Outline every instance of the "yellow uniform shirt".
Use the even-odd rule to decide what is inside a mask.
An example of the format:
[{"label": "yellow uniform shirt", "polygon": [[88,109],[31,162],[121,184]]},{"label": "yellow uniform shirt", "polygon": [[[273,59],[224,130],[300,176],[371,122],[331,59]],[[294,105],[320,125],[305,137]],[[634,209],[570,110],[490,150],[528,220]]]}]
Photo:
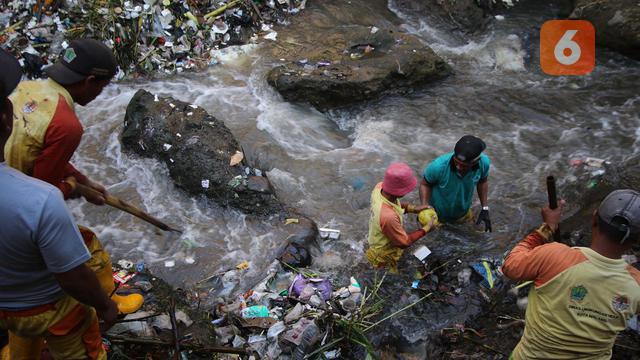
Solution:
[{"label": "yellow uniform shirt", "polygon": [[609,259],[589,248],[571,247],[558,243],[545,244],[551,235],[549,228],[544,226],[530,234],[512,250],[505,260],[503,271],[507,277],[517,280],[534,280],[536,286],[530,291],[524,335],[512,353],[513,359],[609,359],[618,332],[626,328],[628,320],[635,314],[640,313],[640,272],[620,259]]}]

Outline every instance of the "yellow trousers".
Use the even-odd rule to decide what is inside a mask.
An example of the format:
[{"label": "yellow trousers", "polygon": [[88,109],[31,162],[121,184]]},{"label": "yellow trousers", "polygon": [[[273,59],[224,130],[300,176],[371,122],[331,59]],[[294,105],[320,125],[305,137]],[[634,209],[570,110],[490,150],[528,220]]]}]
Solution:
[{"label": "yellow trousers", "polygon": [[[9,330],[9,350],[10,356],[6,359],[3,351],[2,360],[38,360],[45,340],[54,359],[106,359],[106,354],[102,349],[101,338],[95,313],[93,309],[80,304],[68,296],[60,306],[56,302],[56,307],[65,306],[71,306],[69,301],[73,301],[75,305],[83,306],[93,312],[87,318],[93,318],[95,322],[95,330],[92,323],[84,324],[97,332],[97,345],[89,344],[93,347],[98,345],[102,355],[94,349],[91,355],[84,339],[86,331],[78,330],[62,336],[48,334],[48,324],[54,324],[64,315],[63,310],[53,313],[47,312],[44,317],[40,316],[36,318],[26,317],[5,326],[0,317],[0,326]],[[95,272],[103,290],[108,294],[115,288],[111,276],[112,264],[108,253],[91,230],[79,225],[79,230],[88,249],[91,254],[91,259],[84,264]],[[51,347],[62,347],[55,350]],[[93,337],[91,341],[96,341]]]},{"label": "yellow trousers", "polygon": [[102,341],[97,317],[94,309],[79,303],[68,295],[53,304],[49,304],[22,311],[0,311],[0,327],[9,330],[9,352],[3,351],[3,360],[7,355],[9,360],[39,360],[43,341],[47,342],[49,352],[54,359],[75,360],[97,359],[102,360],[106,359],[106,353],[102,347]]}]

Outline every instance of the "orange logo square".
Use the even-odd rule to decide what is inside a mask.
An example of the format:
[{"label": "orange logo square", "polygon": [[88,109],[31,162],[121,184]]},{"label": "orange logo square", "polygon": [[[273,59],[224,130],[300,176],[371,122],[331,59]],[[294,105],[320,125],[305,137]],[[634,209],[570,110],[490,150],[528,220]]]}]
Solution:
[{"label": "orange logo square", "polygon": [[546,74],[553,75],[584,75],[590,73],[593,69],[595,65],[595,28],[589,21],[583,20],[552,20],[544,22],[540,32],[540,64],[542,69]]}]

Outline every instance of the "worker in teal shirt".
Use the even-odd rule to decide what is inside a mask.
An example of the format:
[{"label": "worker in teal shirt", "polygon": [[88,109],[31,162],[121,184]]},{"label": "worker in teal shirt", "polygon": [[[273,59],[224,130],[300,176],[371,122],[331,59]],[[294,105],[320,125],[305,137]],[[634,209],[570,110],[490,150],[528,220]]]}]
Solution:
[{"label": "worker in teal shirt", "polygon": [[486,144],[479,138],[469,135],[464,135],[456,144],[453,152],[442,155],[435,159],[425,168],[419,191],[421,204],[433,206],[440,222],[462,222],[470,220],[473,216],[471,209],[474,188],[477,190],[482,209],[475,224],[485,223],[485,231],[492,231],[487,201],[488,189],[488,179],[490,164],[489,157],[481,153],[486,149]]}]

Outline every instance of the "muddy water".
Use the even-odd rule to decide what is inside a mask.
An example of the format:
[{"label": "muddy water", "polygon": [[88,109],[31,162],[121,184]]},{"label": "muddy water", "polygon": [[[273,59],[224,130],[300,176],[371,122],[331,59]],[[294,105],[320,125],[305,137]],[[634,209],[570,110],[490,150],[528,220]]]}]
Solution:
[{"label": "muddy water", "polygon": [[[91,177],[105,184],[113,194],[140,205],[152,214],[186,230],[181,236],[163,234],[126,214],[76,201],[71,206],[80,223],[92,227],[117,259],[142,260],[177,286],[187,286],[207,275],[247,260],[252,264],[244,279],[256,279],[270,262],[284,239],[265,224],[185,194],[173,185],[164,166],[156,161],[123,154],[118,140],[127,103],[138,88],[199,105],[226,123],[256,166],[267,170],[280,198],[313,218],[320,225],[342,230],[340,242],[326,245],[327,254],[317,260],[320,267],[350,266],[362,260],[366,238],[369,193],[391,161],[406,161],[419,173],[434,157],[451,150],[456,140],[464,134],[474,134],[484,139],[492,162],[489,197],[494,233],[481,233],[471,225],[449,226],[432,235],[436,252],[477,246],[490,255],[500,255],[539,221],[537,208],[545,201],[544,178],[550,173],[559,178],[559,188],[587,186],[574,183],[576,170],[569,165],[569,159],[593,156],[617,163],[640,150],[640,64],[605,50],[597,53],[597,67],[592,74],[580,77],[549,77],[539,71],[537,31],[544,20],[555,17],[553,6],[522,4],[479,36],[454,35],[427,17],[403,13],[391,0],[388,8],[399,17],[390,20],[419,37],[452,65],[456,75],[410,95],[390,97],[346,111],[322,114],[306,106],[286,103],[265,82],[265,73],[280,60],[269,56],[263,45],[228,49],[221,57],[221,64],[199,74],[189,74],[169,79],[110,85],[96,101],[78,110],[87,130],[74,162]],[[165,267],[166,260],[175,260],[175,267]],[[418,200],[415,192],[409,199]]]}]

